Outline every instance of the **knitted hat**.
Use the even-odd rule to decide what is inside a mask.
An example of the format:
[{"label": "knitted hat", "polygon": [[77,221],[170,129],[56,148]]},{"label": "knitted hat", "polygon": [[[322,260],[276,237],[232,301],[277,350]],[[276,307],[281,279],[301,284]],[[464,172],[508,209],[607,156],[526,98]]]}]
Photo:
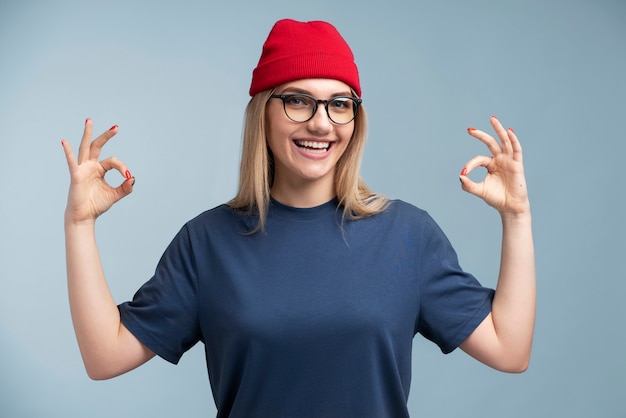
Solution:
[{"label": "knitted hat", "polygon": [[346,83],[360,96],[361,92],[358,69],[355,63],[353,54],[349,46],[334,26],[326,22],[320,21],[300,22],[290,19],[284,19],[275,23],[264,44],[259,62],[254,70],[249,92],[251,97],[260,92],[290,81],[309,78],[326,78],[338,80]]}]

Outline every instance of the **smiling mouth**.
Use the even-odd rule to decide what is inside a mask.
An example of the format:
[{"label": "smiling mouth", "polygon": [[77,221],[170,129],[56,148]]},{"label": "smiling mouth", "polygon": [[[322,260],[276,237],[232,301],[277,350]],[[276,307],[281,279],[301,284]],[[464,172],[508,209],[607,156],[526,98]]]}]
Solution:
[{"label": "smiling mouth", "polygon": [[318,153],[322,154],[328,151],[331,145],[331,142],[326,142],[306,141],[294,140],[295,145],[302,149],[312,153]]}]

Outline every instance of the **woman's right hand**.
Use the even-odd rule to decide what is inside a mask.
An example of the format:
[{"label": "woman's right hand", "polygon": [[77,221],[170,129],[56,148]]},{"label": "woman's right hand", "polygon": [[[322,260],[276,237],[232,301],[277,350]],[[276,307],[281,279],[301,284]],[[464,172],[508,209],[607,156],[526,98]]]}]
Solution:
[{"label": "woman's right hand", "polygon": [[[132,192],[135,180],[125,164],[116,158],[112,157],[99,161],[100,154],[103,147],[118,131],[117,124],[92,141],[92,120],[86,119],[83,136],[79,147],[78,158],[75,157],[71,147],[67,141],[62,140],[62,144],[66,157],[71,179],[65,216],[66,222],[73,223],[94,222],[97,217],[106,211],[115,203]],[[114,168],[126,178],[118,187],[111,187],[104,179],[106,172]]]}]

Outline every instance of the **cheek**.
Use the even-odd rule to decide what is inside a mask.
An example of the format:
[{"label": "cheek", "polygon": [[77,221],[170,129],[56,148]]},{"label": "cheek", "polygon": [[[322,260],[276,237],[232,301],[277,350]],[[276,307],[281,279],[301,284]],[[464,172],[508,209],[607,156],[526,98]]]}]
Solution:
[{"label": "cheek", "polygon": [[276,128],[276,124],[274,120],[268,115],[266,118],[265,134],[266,142],[267,146],[272,150],[275,146],[276,138],[279,136]]},{"label": "cheek", "polygon": [[341,132],[341,149],[340,151],[341,155],[339,156],[338,163],[347,159],[348,150],[354,148],[358,145],[352,137],[354,133],[354,128],[351,128]]},{"label": "cheek", "polygon": [[270,151],[275,152],[284,146],[285,140],[285,133],[280,130],[279,126],[273,125],[269,123],[266,130],[266,145],[269,147]]},{"label": "cheek", "polygon": [[289,128],[288,124],[286,124],[281,115],[277,114],[276,112],[268,111],[265,118],[265,131],[267,142],[271,147],[273,142],[273,144],[279,144],[283,140],[289,136]]},{"label": "cheek", "polygon": [[355,126],[350,126],[352,127],[342,127],[342,129],[339,133],[344,149],[347,149],[353,141],[354,127]]}]

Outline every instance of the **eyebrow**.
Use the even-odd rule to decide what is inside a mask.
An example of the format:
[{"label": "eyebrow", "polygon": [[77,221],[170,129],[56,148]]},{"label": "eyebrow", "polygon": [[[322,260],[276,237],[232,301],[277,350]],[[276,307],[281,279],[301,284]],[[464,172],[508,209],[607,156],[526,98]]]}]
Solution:
[{"label": "eyebrow", "polygon": [[[293,93],[300,94],[306,94],[312,96],[313,96],[310,91],[296,87],[288,86],[279,94]],[[351,97],[353,95],[351,91],[344,91],[342,92],[338,92],[331,95],[330,97],[334,97],[347,96]]]}]

